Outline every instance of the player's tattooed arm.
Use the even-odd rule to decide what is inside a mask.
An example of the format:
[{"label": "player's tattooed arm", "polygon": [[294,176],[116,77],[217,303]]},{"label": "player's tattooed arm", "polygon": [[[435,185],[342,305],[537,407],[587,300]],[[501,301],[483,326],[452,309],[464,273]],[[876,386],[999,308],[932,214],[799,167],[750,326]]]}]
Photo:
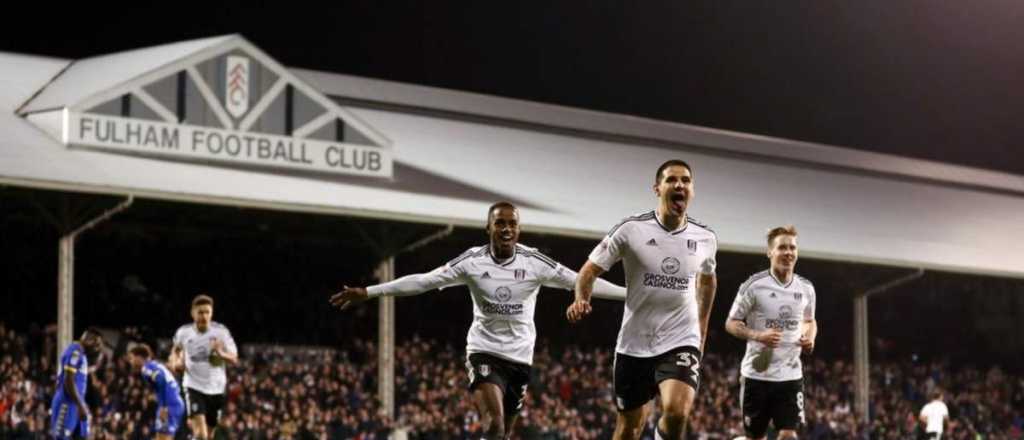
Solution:
[{"label": "player's tattooed arm", "polygon": [[726,322],[726,328],[727,332],[738,338],[746,340],[750,340],[762,343],[770,347],[777,347],[781,341],[781,333],[777,330],[763,331],[759,331],[749,328],[743,320],[729,318]]},{"label": "player's tattooed arm", "polygon": [[717,288],[717,277],[712,266],[710,272],[701,271],[697,276],[697,293],[696,297],[698,308],[698,315],[702,333],[701,348],[703,354],[706,340],[708,327],[711,311],[715,297]]},{"label": "player's tattooed arm", "polygon": [[593,293],[594,285],[598,277],[605,272],[603,268],[588,260],[581,269],[576,278],[575,291],[575,300],[569,307],[566,312],[567,319],[572,323],[578,322],[591,313],[592,308],[590,302]]}]

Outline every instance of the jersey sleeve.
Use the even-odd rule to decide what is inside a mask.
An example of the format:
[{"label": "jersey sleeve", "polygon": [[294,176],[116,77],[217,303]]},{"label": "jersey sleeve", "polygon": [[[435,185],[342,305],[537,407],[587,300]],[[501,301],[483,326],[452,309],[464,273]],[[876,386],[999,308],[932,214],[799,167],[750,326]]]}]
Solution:
[{"label": "jersey sleeve", "polygon": [[716,234],[712,233],[709,241],[710,245],[710,249],[708,252],[708,257],[713,259],[717,259],[718,243],[718,239]]},{"label": "jersey sleeve", "polygon": [[[552,260],[553,266],[541,264],[542,281],[542,285],[574,291],[578,273]],[[600,298],[616,300],[625,300],[626,296],[626,292],[625,288],[618,286],[600,278],[596,278],[593,290],[593,296]]]},{"label": "jersey sleeve", "polygon": [[617,285],[598,277],[595,281],[594,287],[592,292],[592,296],[605,299],[622,301],[626,301],[627,292],[626,288]]},{"label": "jersey sleeve", "polygon": [[176,347],[178,346],[182,346],[185,344],[183,343],[184,337],[184,328],[179,328],[175,333],[173,339],[172,345]]},{"label": "jersey sleeve", "polygon": [[575,286],[576,274],[577,273],[543,254],[539,252],[534,252],[534,264],[537,268],[541,284],[545,286],[567,290],[573,290]]},{"label": "jersey sleeve", "polygon": [[369,297],[388,296],[409,296],[421,294],[427,291],[466,283],[465,282],[466,269],[464,260],[454,263],[450,262],[428,273],[408,275],[386,283],[370,286],[366,289]]},{"label": "jersey sleeve", "polygon": [[154,381],[156,386],[157,392],[157,402],[159,407],[163,407],[168,404],[167,397],[167,392],[168,384],[167,377],[162,373],[158,370],[154,370]]},{"label": "jersey sleeve", "polygon": [[806,307],[805,307],[803,316],[805,321],[810,321],[815,319],[816,301],[816,292],[814,286],[808,282],[807,294],[808,292],[808,302]]},{"label": "jersey sleeve", "polygon": [[225,350],[235,355],[239,354],[238,353],[237,346],[235,341],[230,331],[224,326],[224,344]]},{"label": "jersey sleeve", "polygon": [[75,373],[79,371],[85,366],[85,355],[82,348],[77,345],[70,348],[70,351],[64,359],[63,366],[64,371]]},{"label": "jersey sleeve", "polygon": [[729,319],[745,321],[748,316],[756,304],[755,298],[753,294],[752,281],[748,281],[740,286],[729,313]]},{"label": "jersey sleeve", "polygon": [[628,244],[627,232],[630,228],[628,223],[616,228],[597,245],[588,257],[590,261],[607,271],[618,262],[622,259],[622,255]]}]

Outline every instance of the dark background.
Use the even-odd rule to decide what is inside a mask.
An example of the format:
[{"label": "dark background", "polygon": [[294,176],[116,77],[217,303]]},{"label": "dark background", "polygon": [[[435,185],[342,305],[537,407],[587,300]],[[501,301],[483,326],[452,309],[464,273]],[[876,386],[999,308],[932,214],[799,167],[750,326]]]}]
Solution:
[{"label": "dark background", "polygon": [[240,33],[285,65],[539,101],[948,162],[1024,174],[1024,157],[1018,150],[1024,142],[1024,25],[1024,3],[1011,0],[960,2],[866,0],[855,2],[746,2],[738,1],[676,2],[578,1],[556,2],[328,2],[321,5],[299,2],[175,2],[152,6],[109,7],[91,3],[53,5],[43,2],[18,2],[18,13],[9,8],[0,36],[0,50],[74,59],[207,36]]},{"label": "dark background", "polygon": [[[75,59],[195,38],[238,32],[285,65],[525,99],[928,159],[1024,174],[1024,160],[1017,150],[1024,141],[1024,25],[1024,3],[1007,0],[956,2],[871,0],[859,2],[450,2],[338,2],[326,5],[237,2],[120,7],[32,2],[8,9],[0,37],[0,50]],[[132,209],[84,236],[78,247],[76,325],[144,325],[165,338],[187,319],[188,300],[201,290],[214,294],[219,302],[217,318],[230,325],[241,341],[328,344],[373,337],[377,312],[373,303],[342,316],[326,307],[326,297],[345,283],[372,283],[373,247],[358,241],[352,220],[241,209],[141,201]],[[929,272],[923,278],[870,302],[873,356],[908,356],[915,352],[1023,366],[1017,321],[1024,311],[1024,285],[1018,280]],[[57,233],[39,213],[72,196],[0,187],[0,244],[5,305],[0,319],[19,329],[51,324],[55,309]],[[818,286],[823,356],[851,357],[852,292],[903,274],[906,270],[804,259],[797,268]],[[470,318],[470,301],[464,288],[398,300],[400,339],[417,332],[438,336],[461,346]],[[622,305],[602,302],[589,323],[572,328],[560,320],[569,295],[545,290],[537,308],[541,339],[610,346],[618,329]],[[738,351],[740,342],[724,336],[719,326],[741,281],[768,265],[762,256],[723,253],[711,344]],[[485,239],[481,230],[459,229],[450,239],[398,259],[399,274],[430,269]],[[526,235],[523,239],[576,269],[593,246],[593,241]],[[433,229],[422,225],[362,224],[376,236],[428,234]]]},{"label": "dark background", "polygon": [[[77,241],[75,277],[75,328],[93,325],[111,329],[139,327],[151,338],[170,338],[177,326],[190,322],[189,303],[198,292],[210,293],[216,300],[214,319],[226,323],[240,343],[348,346],[356,339],[376,340],[377,302],[373,300],[343,313],[328,307],[327,298],[344,284],[364,285],[376,282],[373,271],[381,247],[409,244],[440,229],[435,225],[360,220],[342,217],[142,200],[84,235]],[[872,358],[879,361],[908,359],[916,354],[925,358],[951,359],[959,364],[1001,365],[1012,370],[1024,367],[1024,341],[1019,338],[1019,318],[1024,315],[1024,284],[1020,280],[927,271],[923,277],[869,300]],[[0,318],[8,327],[34,335],[55,323],[58,231],[42,217],[40,209],[79,211],[112,206],[118,199],[0,187],[0,232],[0,284],[4,300]],[[909,269],[805,259],[799,261],[796,271],[814,282],[818,296],[816,316],[820,330],[816,355],[831,359],[852,359],[853,294],[913,272]],[[417,334],[462,347],[472,316],[472,302],[465,286],[396,299],[398,341],[403,341]],[[595,313],[581,324],[570,326],[563,316],[572,296],[569,292],[543,288],[536,307],[538,343],[560,348],[572,344],[612,348],[621,322],[623,303],[595,299]],[[769,267],[764,255],[719,252],[719,289],[712,313],[708,343],[712,352],[741,353],[743,342],[724,333],[724,321],[740,284],[752,274]],[[482,228],[456,228],[452,235],[396,258],[396,275],[429,271],[487,239]],[[524,233],[521,240],[576,270],[581,266],[597,241]],[[622,268],[619,264],[604,277],[622,285]]]}]

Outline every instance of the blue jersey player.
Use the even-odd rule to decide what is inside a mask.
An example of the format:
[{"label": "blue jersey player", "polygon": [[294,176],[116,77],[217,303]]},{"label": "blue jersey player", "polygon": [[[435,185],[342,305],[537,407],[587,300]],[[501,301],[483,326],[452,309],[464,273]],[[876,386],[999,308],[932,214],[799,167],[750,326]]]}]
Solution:
[{"label": "blue jersey player", "polygon": [[83,439],[89,437],[89,425],[90,413],[85,400],[86,387],[88,376],[88,359],[96,357],[101,347],[103,338],[99,331],[93,328],[88,328],[83,334],[79,341],[72,342],[63,352],[57,376],[56,390],[51,406],[51,423],[50,434],[57,439]]},{"label": "blue jersey player", "polygon": [[181,391],[175,378],[165,366],[152,359],[153,355],[151,349],[145,344],[137,344],[129,350],[129,360],[134,370],[140,371],[145,381],[151,385],[156,393],[157,401],[157,411],[154,431],[158,440],[172,440],[179,428],[186,408],[181,397]]}]

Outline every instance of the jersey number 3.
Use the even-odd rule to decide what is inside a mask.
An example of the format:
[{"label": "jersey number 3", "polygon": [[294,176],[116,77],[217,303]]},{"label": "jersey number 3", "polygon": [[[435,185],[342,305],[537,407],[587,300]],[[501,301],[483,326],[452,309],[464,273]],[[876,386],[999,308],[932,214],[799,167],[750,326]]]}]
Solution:
[{"label": "jersey number 3", "polygon": [[690,369],[694,377],[699,377],[699,360],[695,354],[688,352],[677,353],[678,360],[677,360],[675,365]]}]

